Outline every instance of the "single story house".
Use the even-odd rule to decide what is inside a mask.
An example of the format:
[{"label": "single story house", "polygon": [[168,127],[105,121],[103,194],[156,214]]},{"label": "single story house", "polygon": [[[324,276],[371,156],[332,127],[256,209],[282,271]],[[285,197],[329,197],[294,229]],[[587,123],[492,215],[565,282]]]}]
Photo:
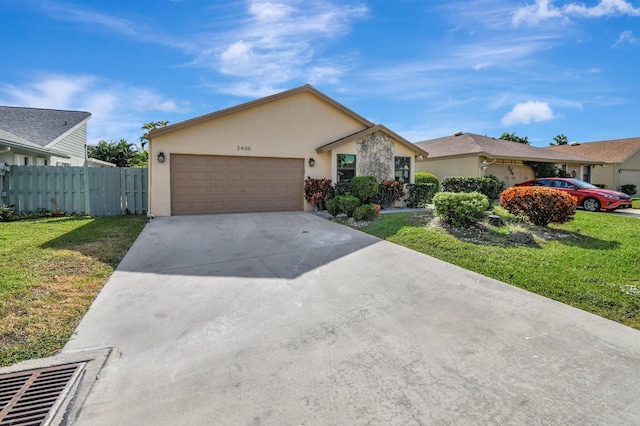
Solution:
[{"label": "single story house", "polygon": [[333,183],[351,179],[355,176],[371,175],[380,180],[397,179],[407,183],[414,182],[416,160],[427,157],[427,152],[382,125],[373,123],[309,85],[300,87],[168,126],[151,130],[149,134],[149,213],[158,216],[222,213],[311,210],[312,206],[304,200],[304,182],[307,177],[331,179]]},{"label": "single story house", "polygon": [[544,162],[564,165],[567,172],[587,181],[591,181],[591,174],[594,166],[603,164],[600,161],[577,155],[549,150],[515,142],[469,133],[457,132],[450,136],[415,143],[415,145],[429,152],[429,156],[416,164],[416,171],[432,173],[441,180],[446,177],[455,176],[466,176],[473,177],[493,175],[505,183],[507,187],[535,178],[534,170],[524,162]]},{"label": "single story house", "polygon": [[87,131],[87,123],[91,116],[90,112],[18,107],[0,106],[0,162],[9,165],[40,165],[63,166],[84,166],[86,159]]},{"label": "single story house", "polygon": [[592,179],[592,183],[605,185],[610,189],[619,190],[622,185],[631,184],[635,185],[640,191],[640,137],[630,138],[582,143],[573,143],[565,145],[553,146],[546,149],[557,152],[585,157],[600,161],[604,163],[606,167],[598,167],[593,170]]}]

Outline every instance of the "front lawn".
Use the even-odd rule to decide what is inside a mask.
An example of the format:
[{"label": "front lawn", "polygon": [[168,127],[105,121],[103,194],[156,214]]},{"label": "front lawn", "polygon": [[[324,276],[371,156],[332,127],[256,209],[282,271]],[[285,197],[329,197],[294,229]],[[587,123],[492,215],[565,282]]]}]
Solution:
[{"label": "front lawn", "polygon": [[[459,266],[633,327],[640,329],[640,245],[637,240],[640,233],[640,218],[619,215],[577,211],[574,221],[561,225],[552,225],[548,228],[537,228],[514,220],[503,227],[483,226],[464,231],[442,227],[430,212],[386,214],[360,230]],[[517,245],[507,240],[509,229],[533,233],[536,243],[529,245]],[[510,217],[500,207],[497,211],[505,217]]]},{"label": "front lawn", "polygon": [[632,201],[632,207],[636,209],[640,209],[640,198],[633,198]]},{"label": "front lawn", "polygon": [[125,216],[94,218],[63,217],[0,223],[0,366],[6,366],[23,360],[53,355],[62,348],[96,296],[147,222],[146,216]]}]

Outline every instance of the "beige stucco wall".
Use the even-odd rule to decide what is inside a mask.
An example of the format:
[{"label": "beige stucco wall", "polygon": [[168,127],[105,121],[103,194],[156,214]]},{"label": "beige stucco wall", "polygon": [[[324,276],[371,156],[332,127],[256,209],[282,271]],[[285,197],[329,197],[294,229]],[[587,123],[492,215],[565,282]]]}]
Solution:
[{"label": "beige stucco wall", "polygon": [[503,162],[497,161],[497,162],[488,166],[484,174],[485,176],[494,175],[500,180],[505,183],[506,188],[514,186],[515,184],[524,182],[535,178],[535,174],[533,170],[530,166],[526,165],[519,161],[513,162]]},{"label": "beige stucco wall", "polygon": [[614,188],[617,189],[620,185],[631,184],[636,185],[638,193],[635,195],[637,197],[640,192],[640,151],[639,151],[622,164],[620,166],[621,172],[617,174],[619,175],[619,180],[618,187]]},{"label": "beige stucco wall", "polygon": [[[157,216],[169,216],[171,212],[170,187],[170,166],[172,153],[239,156],[300,158],[305,159],[305,175],[314,178],[331,177],[335,180],[332,171],[333,160],[331,153],[318,154],[315,150],[320,146],[365,129],[364,125],[349,115],[308,92],[304,92],[215,118],[211,120],[186,127],[166,134],[153,137],[150,144],[150,181],[149,212]],[[164,152],[167,161],[161,164],[157,161],[158,152]],[[309,167],[308,158],[314,158],[316,167]],[[311,209],[306,203],[304,208]]]},{"label": "beige stucco wall", "polygon": [[475,155],[471,156],[443,159],[427,159],[416,163],[416,172],[427,172],[435,175],[441,182],[445,177],[458,176],[465,176],[474,177],[481,176],[480,164],[482,160]]}]

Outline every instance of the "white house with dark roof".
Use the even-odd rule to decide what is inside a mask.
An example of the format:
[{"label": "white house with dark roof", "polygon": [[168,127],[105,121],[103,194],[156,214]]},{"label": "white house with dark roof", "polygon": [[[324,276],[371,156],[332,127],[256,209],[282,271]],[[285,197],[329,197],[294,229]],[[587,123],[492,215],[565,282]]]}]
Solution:
[{"label": "white house with dark roof", "polygon": [[0,163],[13,165],[84,166],[87,159],[86,155],[87,135],[87,123],[92,115],[88,112],[18,107],[0,106]]}]

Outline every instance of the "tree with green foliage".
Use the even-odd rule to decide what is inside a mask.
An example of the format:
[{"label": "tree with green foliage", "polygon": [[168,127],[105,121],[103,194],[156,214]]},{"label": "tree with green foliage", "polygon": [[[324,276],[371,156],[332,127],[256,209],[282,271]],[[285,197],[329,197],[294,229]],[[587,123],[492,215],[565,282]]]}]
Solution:
[{"label": "tree with green foliage", "polygon": [[145,146],[149,141],[148,134],[151,130],[164,127],[168,125],[170,121],[163,121],[153,122],[153,121],[142,125],[141,129],[146,132],[140,137],[141,146],[144,151]]},{"label": "tree with green foliage", "polygon": [[506,132],[501,135],[499,139],[530,145],[530,143],[527,136],[526,138],[526,136],[522,138],[516,135],[516,133],[514,132],[510,134]]},{"label": "tree with green foliage", "polygon": [[568,140],[567,136],[563,134],[559,134],[553,138],[555,142],[550,142],[550,146],[568,145]]},{"label": "tree with green foliage", "polygon": [[88,157],[112,163],[119,167],[147,167],[148,163],[148,153],[145,151],[140,151],[137,146],[122,139],[119,141],[107,141],[103,140],[99,141],[97,145],[88,145]]}]

